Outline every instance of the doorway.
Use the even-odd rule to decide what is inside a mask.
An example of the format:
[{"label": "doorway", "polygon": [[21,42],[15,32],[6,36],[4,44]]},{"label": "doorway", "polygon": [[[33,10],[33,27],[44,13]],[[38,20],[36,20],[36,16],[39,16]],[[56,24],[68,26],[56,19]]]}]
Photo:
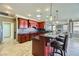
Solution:
[{"label": "doorway", "polygon": [[9,40],[14,39],[14,23],[10,22],[3,22],[3,41],[6,41],[8,39]]}]

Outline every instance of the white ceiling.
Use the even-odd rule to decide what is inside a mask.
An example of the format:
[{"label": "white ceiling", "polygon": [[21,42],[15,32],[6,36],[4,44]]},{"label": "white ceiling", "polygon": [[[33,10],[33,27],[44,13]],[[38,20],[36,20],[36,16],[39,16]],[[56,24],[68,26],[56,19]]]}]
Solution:
[{"label": "white ceiling", "polygon": [[[50,9],[50,3],[15,3],[17,4],[13,3],[11,4],[0,4],[0,11],[4,11],[9,9],[4,8],[6,7],[2,5],[7,5],[11,7],[12,9],[8,11],[11,11],[11,13],[14,12],[12,13],[16,12],[14,13],[21,15],[25,17],[28,17],[28,14],[31,14],[32,15],[31,18],[36,18],[36,15],[40,14],[39,13],[35,11],[38,9],[42,10],[41,11],[40,13],[41,13],[43,19],[49,19],[45,17],[50,15],[50,10],[49,11],[45,11],[46,8],[49,8]],[[53,17],[56,16],[56,10],[59,10],[58,15],[59,19],[71,19],[69,18],[75,19],[79,18],[79,4],[75,3],[69,3],[71,4],[66,3],[60,4],[62,3],[57,4],[59,3],[56,4],[56,3],[53,4],[52,2],[52,13]]]}]

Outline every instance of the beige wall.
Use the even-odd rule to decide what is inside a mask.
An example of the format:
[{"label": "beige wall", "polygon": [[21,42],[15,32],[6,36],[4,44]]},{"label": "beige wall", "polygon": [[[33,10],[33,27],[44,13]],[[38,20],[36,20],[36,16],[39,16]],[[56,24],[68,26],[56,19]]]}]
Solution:
[{"label": "beige wall", "polygon": [[14,19],[5,17],[0,17],[0,23],[1,21],[10,22],[14,22]]}]

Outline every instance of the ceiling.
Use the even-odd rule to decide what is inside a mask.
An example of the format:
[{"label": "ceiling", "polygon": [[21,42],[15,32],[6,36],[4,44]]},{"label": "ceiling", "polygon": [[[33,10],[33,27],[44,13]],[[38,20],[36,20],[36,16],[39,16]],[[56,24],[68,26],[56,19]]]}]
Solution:
[{"label": "ceiling", "polygon": [[[0,4],[0,11],[8,11],[13,14],[15,13],[15,14],[23,16],[29,18],[27,17],[34,18],[38,18],[35,16],[41,14],[42,15],[41,18],[44,19],[49,19],[50,11],[50,3],[12,3],[10,4]],[[69,3],[71,4],[65,3],[59,3],[55,4],[57,3],[52,3],[52,13],[53,19],[55,15],[56,17],[57,12],[56,14],[56,10],[58,10],[58,18],[61,19],[71,19],[69,18],[75,19],[79,18],[79,4],[77,3]],[[5,7],[6,5],[10,7],[12,7],[7,9],[6,7]],[[40,10],[40,12],[38,12],[35,10]],[[48,9],[47,11],[45,10]],[[29,15],[31,16],[28,16]]]}]

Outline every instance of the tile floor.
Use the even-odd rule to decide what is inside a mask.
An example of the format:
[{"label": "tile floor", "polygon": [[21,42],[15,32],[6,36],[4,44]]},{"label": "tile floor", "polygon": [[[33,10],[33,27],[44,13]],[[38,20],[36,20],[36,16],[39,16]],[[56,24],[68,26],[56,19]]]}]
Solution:
[{"label": "tile floor", "polygon": [[[15,40],[11,39],[10,41],[8,38],[8,40],[4,42],[1,44],[0,45],[0,56],[32,56],[32,41],[30,41],[20,44]],[[67,54],[65,55],[70,56],[79,56],[79,38],[73,37],[69,39],[68,48]]]},{"label": "tile floor", "polygon": [[67,55],[70,56],[79,56],[79,37],[74,37],[73,35],[73,37],[69,39],[68,48],[68,50]]},{"label": "tile floor", "polygon": [[28,41],[28,42],[20,44],[15,40],[7,40],[7,41],[2,43],[1,45],[0,43],[0,56],[31,56],[32,54],[32,41]]}]

